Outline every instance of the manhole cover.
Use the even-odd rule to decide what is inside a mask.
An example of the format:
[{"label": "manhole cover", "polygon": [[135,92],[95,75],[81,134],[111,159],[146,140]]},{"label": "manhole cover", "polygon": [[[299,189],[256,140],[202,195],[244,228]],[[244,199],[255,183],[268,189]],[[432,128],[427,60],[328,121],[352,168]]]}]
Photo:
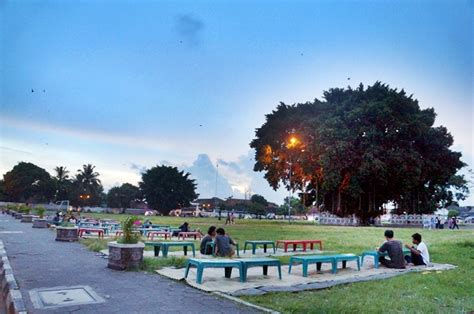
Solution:
[{"label": "manhole cover", "polygon": [[40,309],[54,308],[58,307],[78,305],[91,304],[104,302],[104,300],[99,296],[88,286],[76,286],[72,287],[64,287],[42,288],[35,289],[30,291],[30,297],[35,308]]}]

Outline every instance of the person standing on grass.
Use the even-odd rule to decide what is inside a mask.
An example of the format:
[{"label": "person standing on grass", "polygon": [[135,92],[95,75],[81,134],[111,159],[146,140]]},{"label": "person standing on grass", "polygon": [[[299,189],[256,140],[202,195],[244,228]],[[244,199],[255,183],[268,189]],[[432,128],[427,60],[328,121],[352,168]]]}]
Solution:
[{"label": "person standing on grass", "polygon": [[227,216],[226,220],[225,225],[230,224],[231,224],[231,219],[230,212],[227,212]]},{"label": "person standing on grass", "polygon": [[394,239],[394,232],[391,230],[386,230],[384,234],[386,241],[378,248],[378,252],[383,253],[387,253],[390,258],[389,260],[383,256],[379,256],[379,262],[383,265],[388,268],[405,269],[405,262],[403,253],[402,244],[400,241]]},{"label": "person standing on grass", "polygon": [[214,226],[210,226],[208,230],[207,235],[201,240],[200,249],[201,254],[207,255],[211,255],[212,253],[212,248],[211,246],[207,246],[207,243],[211,243],[214,239],[216,236],[216,227]]},{"label": "person standing on grass", "polygon": [[235,253],[235,251],[232,246],[233,245],[235,246],[236,244],[229,236],[225,234],[225,230],[222,228],[218,228],[216,231],[217,234],[215,238],[215,252],[216,256],[223,257],[232,257]]},{"label": "person standing on grass", "polygon": [[430,258],[427,246],[423,241],[422,243],[422,236],[418,233],[416,233],[412,235],[412,243],[417,247],[409,246],[411,245],[407,244],[404,246],[411,251],[411,256],[406,256],[405,258],[407,262],[407,263],[412,264],[415,266],[424,265],[428,265],[429,261],[430,263]]},{"label": "person standing on grass", "polygon": [[457,217],[453,217],[452,220],[452,229],[454,230],[456,227],[459,231],[459,227],[457,223]]}]

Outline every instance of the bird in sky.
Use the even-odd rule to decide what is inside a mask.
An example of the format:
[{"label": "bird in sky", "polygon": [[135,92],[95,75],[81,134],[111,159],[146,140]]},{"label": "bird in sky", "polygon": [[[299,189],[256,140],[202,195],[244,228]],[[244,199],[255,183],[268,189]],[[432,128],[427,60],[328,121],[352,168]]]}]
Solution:
[{"label": "bird in sky", "polygon": [[34,93],[34,89],[31,89],[31,92]]}]

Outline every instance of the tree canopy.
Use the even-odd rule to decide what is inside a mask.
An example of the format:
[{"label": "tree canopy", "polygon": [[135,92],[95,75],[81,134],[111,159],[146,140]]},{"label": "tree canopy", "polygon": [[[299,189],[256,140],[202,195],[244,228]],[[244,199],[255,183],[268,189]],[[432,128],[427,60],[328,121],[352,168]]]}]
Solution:
[{"label": "tree canopy", "polygon": [[322,100],[291,105],[281,104],[271,113],[266,116],[266,122],[256,130],[256,137],[249,145],[256,150],[254,171],[264,171],[266,180],[276,190],[282,183],[287,189],[301,190],[319,206],[337,215],[355,214],[364,220],[382,213],[384,204],[395,203],[395,212],[428,213],[456,199],[463,199],[468,192],[464,176],[456,174],[465,164],[460,160],[461,154],[450,149],[454,139],[444,126],[434,126],[436,114],[433,109],[420,109],[418,101],[411,96],[407,96],[404,90],[399,91],[377,81],[373,86],[343,89],[335,88],[325,92]]},{"label": "tree canopy", "polygon": [[48,202],[53,198],[55,190],[54,182],[49,174],[46,170],[28,162],[21,162],[14,166],[12,170],[8,172],[4,175],[3,186],[3,193],[7,195],[9,201],[26,202]]},{"label": "tree canopy", "polygon": [[132,207],[134,202],[142,201],[142,194],[139,188],[129,183],[125,183],[120,186],[111,188],[107,194],[107,206],[114,208],[123,208],[123,209]]},{"label": "tree canopy", "polygon": [[164,214],[168,214],[171,210],[190,205],[188,204],[199,196],[195,193],[196,185],[194,180],[189,178],[190,174],[183,171],[179,171],[178,168],[162,165],[153,167],[142,174],[142,180],[139,185],[148,204],[152,208],[159,211]]}]

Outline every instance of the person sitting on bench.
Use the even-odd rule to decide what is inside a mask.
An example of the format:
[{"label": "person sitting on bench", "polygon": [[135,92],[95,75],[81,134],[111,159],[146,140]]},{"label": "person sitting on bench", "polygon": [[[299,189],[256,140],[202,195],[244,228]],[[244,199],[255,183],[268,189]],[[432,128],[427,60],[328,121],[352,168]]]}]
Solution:
[{"label": "person sitting on bench", "polygon": [[236,245],[236,244],[230,237],[225,234],[225,230],[222,228],[218,228],[216,232],[217,234],[215,238],[215,252],[216,256],[225,257],[231,257],[235,254],[235,250],[233,249],[232,245]]},{"label": "person sitting on bench", "polygon": [[422,243],[422,236],[418,233],[416,233],[412,235],[412,243],[417,246],[416,247],[416,248],[407,244],[404,246],[409,249],[411,253],[411,256],[406,256],[405,258],[407,262],[407,263],[412,264],[415,266],[424,265],[428,265],[429,261],[430,263],[430,258],[427,246],[423,241]]},{"label": "person sitting on bench", "polygon": [[377,249],[381,253],[387,253],[391,260],[386,259],[383,255],[379,257],[379,262],[383,265],[388,268],[405,269],[405,262],[403,253],[402,244],[400,241],[394,239],[394,232],[391,230],[386,230],[384,234],[386,241]]},{"label": "person sitting on bench", "polygon": [[216,236],[216,227],[214,226],[210,226],[208,230],[207,235],[201,240],[200,249],[201,254],[208,255],[212,255],[212,248],[211,246],[207,246],[207,243],[209,243],[213,241]]}]

